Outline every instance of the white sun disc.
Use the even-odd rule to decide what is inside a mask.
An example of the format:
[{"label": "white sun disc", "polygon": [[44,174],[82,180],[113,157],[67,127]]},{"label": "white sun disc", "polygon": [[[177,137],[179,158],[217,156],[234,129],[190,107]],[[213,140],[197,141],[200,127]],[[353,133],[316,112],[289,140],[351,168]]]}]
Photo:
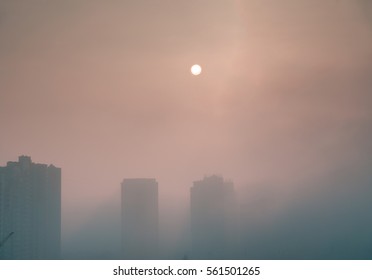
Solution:
[{"label": "white sun disc", "polygon": [[200,65],[196,64],[191,67],[191,72],[193,75],[197,75],[201,74],[202,69]]}]

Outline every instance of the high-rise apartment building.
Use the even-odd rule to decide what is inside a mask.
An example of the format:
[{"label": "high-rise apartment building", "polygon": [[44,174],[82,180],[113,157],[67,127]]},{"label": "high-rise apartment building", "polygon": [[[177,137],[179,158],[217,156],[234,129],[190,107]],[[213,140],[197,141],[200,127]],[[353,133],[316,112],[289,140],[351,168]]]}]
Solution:
[{"label": "high-rise apartment building", "polygon": [[190,202],[191,212],[192,258],[197,259],[229,259],[235,257],[237,243],[236,228],[236,204],[233,183],[226,181],[221,177],[214,175],[194,182],[191,192]]},{"label": "high-rise apartment building", "polygon": [[33,163],[30,157],[24,156],[20,156],[18,162],[8,162],[5,167],[0,167],[0,240],[4,239],[11,233],[13,233],[9,239],[0,248],[0,259],[60,259],[61,221],[61,169],[51,165]]},{"label": "high-rise apartment building", "polygon": [[155,179],[142,179],[124,179],[122,183],[122,251],[124,259],[154,259],[158,258],[158,184]]}]

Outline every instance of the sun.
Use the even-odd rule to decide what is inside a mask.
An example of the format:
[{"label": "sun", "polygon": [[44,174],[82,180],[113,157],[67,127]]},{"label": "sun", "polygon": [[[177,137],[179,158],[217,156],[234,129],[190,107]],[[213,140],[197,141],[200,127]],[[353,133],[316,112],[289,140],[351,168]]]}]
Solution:
[{"label": "sun", "polygon": [[201,66],[197,64],[196,64],[192,66],[191,69],[191,73],[196,76],[200,74],[201,74],[202,70]]}]

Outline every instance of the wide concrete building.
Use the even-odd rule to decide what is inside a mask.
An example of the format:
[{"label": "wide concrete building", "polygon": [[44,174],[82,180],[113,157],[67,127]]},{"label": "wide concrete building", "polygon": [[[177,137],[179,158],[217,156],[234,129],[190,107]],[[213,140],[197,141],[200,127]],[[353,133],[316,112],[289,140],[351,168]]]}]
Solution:
[{"label": "wide concrete building", "polygon": [[219,176],[214,175],[194,182],[191,192],[190,202],[191,212],[192,259],[227,259],[236,258],[237,241],[236,214],[236,201],[233,183],[225,180]]},{"label": "wide concrete building", "polygon": [[11,237],[0,247],[0,259],[59,259],[61,248],[61,169],[51,165],[33,163],[30,157],[26,156],[20,156],[18,162],[8,162],[5,167],[0,167],[0,241],[5,239],[8,235],[12,233]]}]

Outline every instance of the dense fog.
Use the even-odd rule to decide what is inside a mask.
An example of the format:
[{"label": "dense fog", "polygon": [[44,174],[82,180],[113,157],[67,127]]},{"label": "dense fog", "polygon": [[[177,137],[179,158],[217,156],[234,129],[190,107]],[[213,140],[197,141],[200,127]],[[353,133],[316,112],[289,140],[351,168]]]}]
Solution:
[{"label": "dense fog", "polygon": [[[61,254],[62,259],[122,259],[121,183],[127,178],[155,178],[158,184],[158,259],[226,258],[247,259],[370,259],[372,255],[372,109],[372,2],[367,0],[263,0],[229,1],[225,0],[189,1],[83,1],[1,0],[0,6],[0,166],[23,155],[32,156],[32,162],[50,164],[61,168],[62,233]],[[230,230],[220,236],[233,236],[235,242],[222,246],[216,234],[220,222],[210,222],[210,248],[229,248],[229,254],[196,253],[192,241],[207,233],[193,230],[191,192],[195,182],[214,176],[232,183],[235,196],[219,207],[205,201],[200,211],[221,212]],[[200,64],[203,70],[199,76],[190,75],[190,66]]]}]

